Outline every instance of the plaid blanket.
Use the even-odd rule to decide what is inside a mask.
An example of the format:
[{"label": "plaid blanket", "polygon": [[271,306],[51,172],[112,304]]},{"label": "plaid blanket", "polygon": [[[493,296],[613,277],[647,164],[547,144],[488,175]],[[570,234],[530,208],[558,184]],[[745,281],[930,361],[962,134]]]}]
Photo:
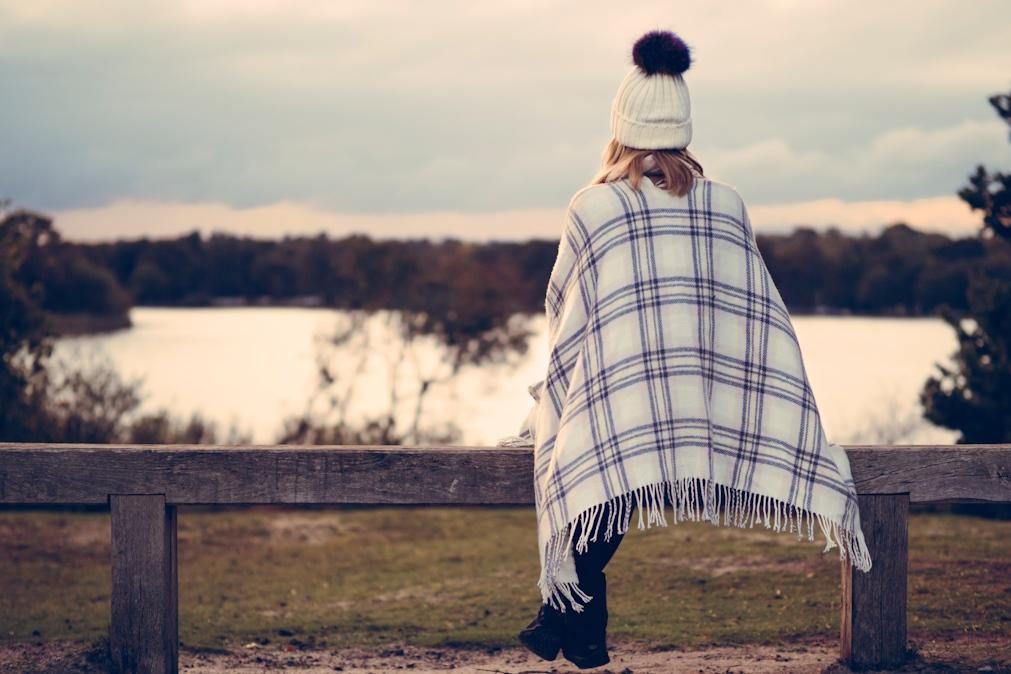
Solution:
[{"label": "plaid blanket", "polygon": [[[854,485],[845,449],[827,441],[788,311],[759,252],[744,203],[734,188],[701,177],[687,196],[677,199],[645,178],[637,191],[624,179],[584,188],[572,197],[546,294],[549,366],[544,379],[528,387],[536,402],[518,434],[499,443],[535,447],[535,496],[541,568],[539,584],[544,601],[565,611],[564,597],[577,612],[592,598],[579,588],[570,551],[584,551],[588,541],[628,530],[633,510],[638,510],[638,526],[667,525],[667,504],[675,522],[686,519],[751,528],[756,523],[812,540],[815,518],[826,536],[825,552],[838,545],[840,557],[864,572],[872,565],[861,528]],[[607,501],[616,505],[606,522],[602,516]],[[573,541],[577,521],[582,535]]]}]

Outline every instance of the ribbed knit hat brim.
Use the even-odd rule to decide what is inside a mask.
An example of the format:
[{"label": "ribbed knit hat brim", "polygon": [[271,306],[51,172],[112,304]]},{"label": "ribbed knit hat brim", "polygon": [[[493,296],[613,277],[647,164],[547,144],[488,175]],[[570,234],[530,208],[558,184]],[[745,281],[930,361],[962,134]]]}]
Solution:
[{"label": "ribbed knit hat brim", "polygon": [[688,146],[692,137],[691,108],[689,92],[682,76],[663,73],[646,74],[638,67],[633,67],[624,78],[612,103],[611,112],[611,131],[614,138],[625,147],[644,149],[682,149]]}]

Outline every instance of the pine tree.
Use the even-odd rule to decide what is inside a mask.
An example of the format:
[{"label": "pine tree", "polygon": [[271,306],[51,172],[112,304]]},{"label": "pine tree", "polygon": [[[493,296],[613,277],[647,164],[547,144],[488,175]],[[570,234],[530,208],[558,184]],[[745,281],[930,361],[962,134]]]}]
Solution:
[{"label": "pine tree", "polygon": [[[934,364],[941,374],[929,377],[920,393],[925,418],[937,425],[961,431],[958,444],[1011,442],[1011,271],[1005,266],[990,265],[972,270],[966,293],[968,310],[958,313],[944,305],[940,315],[955,331],[959,346],[953,355],[953,365]],[[1011,175],[999,172],[991,173],[979,165],[967,184],[958,194],[971,208],[983,212],[983,223],[978,236],[990,245],[1011,245]],[[1011,94],[990,97],[989,101],[1001,118],[1011,126]]]}]

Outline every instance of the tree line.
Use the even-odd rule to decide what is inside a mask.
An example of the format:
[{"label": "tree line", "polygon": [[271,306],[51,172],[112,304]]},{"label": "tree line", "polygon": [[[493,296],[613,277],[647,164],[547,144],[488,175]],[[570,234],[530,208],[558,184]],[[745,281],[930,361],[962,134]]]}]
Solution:
[{"label": "tree line", "polygon": [[[333,239],[324,235],[266,240],[222,234],[203,236],[196,232],[170,239],[139,239],[100,243],[64,242],[45,216],[21,211],[8,215],[0,226],[9,227],[31,220],[47,232],[46,240],[31,251],[20,272],[21,282],[39,289],[42,308],[54,314],[124,315],[130,305],[205,306],[220,304],[305,304],[347,309],[387,309],[470,315],[477,322],[483,316],[543,312],[545,287],[559,244],[554,240],[478,243],[455,240],[374,240],[362,234]],[[968,309],[966,293],[972,271],[1006,279],[1011,273],[1011,254],[999,242],[979,236],[960,238],[919,231],[904,224],[892,224],[876,235],[846,235],[836,228],[820,231],[802,226],[786,234],[757,234],[759,250],[791,313],[848,313],[868,315],[933,315],[944,305],[956,311]]]}]

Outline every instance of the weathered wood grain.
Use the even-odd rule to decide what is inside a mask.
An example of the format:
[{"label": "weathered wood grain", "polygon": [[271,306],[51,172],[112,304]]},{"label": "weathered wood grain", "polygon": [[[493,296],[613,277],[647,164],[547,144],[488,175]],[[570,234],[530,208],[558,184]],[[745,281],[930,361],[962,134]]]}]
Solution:
[{"label": "weathered wood grain", "polygon": [[178,671],[178,607],[176,507],[166,505],[163,495],[111,495],[110,500],[112,534],[112,589],[109,652],[114,671],[123,674],[139,673],[174,674]]},{"label": "weathered wood grain", "polygon": [[907,635],[906,626],[907,604],[908,530],[909,498],[907,494],[885,495],[865,494],[858,497],[863,531],[873,562],[870,572],[855,571],[846,561],[842,563],[841,659],[853,669],[898,667],[907,657]]},{"label": "weathered wood grain", "polygon": [[[527,448],[353,446],[349,447],[247,446],[243,447],[58,445],[0,443],[0,504],[100,504],[115,493],[164,493],[169,504],[533,504],[532,451]],[[858,493],[908,493],[911,502],[980,501],[1011,502],[1011,445],[911,446],[846,446]]]},{"label": "weathered wood grain", "polygon": [[915,445],[901,446],[845,445],[858,493],[873,494],[893,494],[908,493],[911,503],[940,502],[1011,502],[1011,444],[987,444],[983,445]]},{"label": "weathered wood grain", "polygon": [[164,493],[169,504],[350,503],[365,504],[533,504],[532,455],[530,449],[356,447],[332,448],[110,447],[95,446],[18,448],[0,445],[0,503],[102,503],[109,493]]}]

